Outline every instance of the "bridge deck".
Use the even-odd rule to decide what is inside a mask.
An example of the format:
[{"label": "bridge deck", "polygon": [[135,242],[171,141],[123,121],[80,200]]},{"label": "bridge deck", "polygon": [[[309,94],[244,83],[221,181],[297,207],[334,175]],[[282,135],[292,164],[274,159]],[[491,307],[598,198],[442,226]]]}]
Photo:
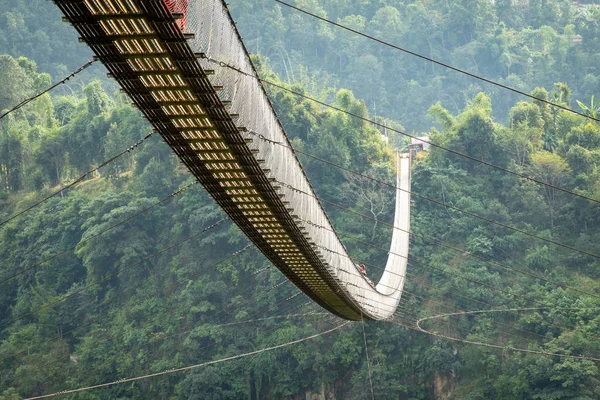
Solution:
[{"label": "bridge deck", "polygon": [[[228,112],[228,102],[222,100],[217,91],[223,89],[212,84],[209,78],[215,72],[203,68],[187,41],[194,35],[184,35],[163,0],[54,0],[66,17],[120,85],[173,150],[217,202],[272,263],[276,265],[295,285],[326,309],[344,318],[356,320],[362,317],[378,319],[390,314],[389,310],[382,314],[375,312],[381,308],[377,301],[379,294],[360,279],[360,274],[347,268],[337,274],[296,215],[297,210],[286,202],[287,193],[274,183],[274,178],[268,168],[261,167],[259,150],[253,149],[245,128],[236,126],[233,115]],[[354,283],[342,278],[341,272],[353,275]],[[395,304],[390,303],[389,307],[395,310]]]}]

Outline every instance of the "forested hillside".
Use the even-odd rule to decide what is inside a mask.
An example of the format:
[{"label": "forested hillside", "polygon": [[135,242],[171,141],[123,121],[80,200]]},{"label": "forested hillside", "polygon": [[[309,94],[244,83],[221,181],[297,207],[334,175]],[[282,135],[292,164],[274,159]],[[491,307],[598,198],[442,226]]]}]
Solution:
[{"label": "forested hillside", "polygon": [[[343,167],[394,183],[393,151],[407,142],[400,127],[426,132],[433,143],[516,172],[512,175],[435,147],[419,154],[413,166],[413,197],[409,275],[399,323],[369,322],[350,324],[335,333],[271,352],[183,372],[67,396],[71,398],[294,399],[316,398],[371,399],[369,372],[375,399],[600,399],[599,362],[513,351],[507,347],[600,358],[600,206],[600,123],[542,103],[492,88],[296,15],[269,0],[235,1],[230,5],[261,74],[293,90],[314,95],[352,113],[386,122],[392,136],[388,146],[375,126],[273,87],[267,88],[294,147]],[[337,322],[302,295],[257,251],[193,179],[156,133],[143,141],[152,128],[95,66],[73,81],[0,120],[0,223],[30,206],[137,142],[138,146],[60,194],[0,227],[0,399],[17,399],[203,363],[299,339],[331,328]],[[592,96],[600,97],[597,66],[600,11],[593,6],[575,7],[568,1],[488,2],[295,1],[297,5],[382,38],[578,110],[597,118],[600,111]],[[51,2],[38,0],[0,1],[0,111],[6,110],[66,75],[91,57]],[[385,264],[393,217],[394,190],[298,153],[336,229],[357,262],[367,263],[372,279]],[[450,341],[414,331],[414,318],[466,310],[533,307],[535,311],[469,315],[428,322],[422,326],[442,334],[506,347],[497,349]],[[589,199],[540,185],[519,174],[557,186]]]},{"label": "forested hillside", "polygon": [[[587,105],[591,96],[600,91],[598,50],[600,45],[599,29],[600,9],[591,2],[584,1],[576,7],[571,0],[463,0],[459,1],[427,0],[416,1],[368,0],[353,1],[341,0],[298,0],[289,2],[315,14],[406,49],[527,92],[537,87],[551,88],[555,82],[564,82],[574,91],[574,97]],[[327,95],[326,87],[349,88],[365,101],[372,113],[397,120],[411,131],[428,130],[432,121],[426,117],[427,108],[439,101],[456,115],[481,90],[487,91],[494,103],[494,115],[503,123],[508,123],[508,111],[519,98],[511,93],[472,79],[429,62],[395,50],[312,18],[270,0],[232,0],[230,6],[249,50],[269,57],[272,66],[286,81],[300,83],[316,94]]]}]

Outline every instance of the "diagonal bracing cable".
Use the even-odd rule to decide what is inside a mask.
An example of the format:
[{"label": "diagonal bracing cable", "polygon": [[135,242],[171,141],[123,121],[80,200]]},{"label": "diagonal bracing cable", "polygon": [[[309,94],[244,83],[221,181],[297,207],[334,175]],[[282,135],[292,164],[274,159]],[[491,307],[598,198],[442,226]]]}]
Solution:
[{"label": "diagonal bracing cable", "polygon": [[[493,260],[470,253],[468,256],[473,257],[511,271],[533,278],[582,294],[600,299],[600,295],[557,282],[551,279],[539,275],[532,272],[525,271],[497,262]],[[314,198],[319,201],[353,214],[369,220],[376,221],[393,229],[396,229],[412,235],[417,235],[413,232],[404,230],[391,223],[378,220],[367,215],[340,205],[336,203],[323,199],[317,196],[295,187],[284,182],[276,181],[278,183],[298,193]],[[466,251],[453,247],[451,248],[466,255]],[[444,246],[443,242],[437,241],[437,245]]]},{"label": "diagonal bracing cable", "polygon": [[[581,360],[586,360],[599,362],[600,358],[581,354],[569,354],[550,352],[539,350],[534,350],[504,345],[493,344],[476,341],[472,341],[448,336],[422,328],[420,324],[425,321],[449,317],[458,320],[459,317],[465,315],[482,314],[488,312],[492,313],[505,312],[529,311],[547,309],[543,307],[531,308],[520,308],[502,309],[467,311],[461,310],[457,312],[447,313],[442,313],[438,310],[427,307],[422,307],[426,310],[436,313],[435,315],[426,317],[417,317],[411,329],[427,334],[449,340],[461,342],[468,344],[488,347],[507,350],[527,353],[531,353],[553,357]],[[470,329],[455,326],[454,329],[466,332],[470,334],[478,334]],[[503,331],[501,333],[507,334],[523,340],[528,340],[523,337]],[[416,297],[422,297],[417,295],[412,295]],[[396,323],[393,320],[389,322]]]},{"label": "diagonal bracing cable", "polygon": [[[222,263],[230,260],[244,252],[252,246],[248,245],[230,254],[230,255],[189,274],[185,274],[184,276],[172,283],[163,287],[162,289],[155,291],[148,296],[146,296],[132,304],[126,304],[109,312],[104,318],[109,318],[113,317],[126,308],[132,308],[143,303],[143,302],[179,285],[192,279],[212,268]],[[88,319],[85,323],[79,325],[65,332],[61,332],[58,336],[36,343],[35,346],[26,348],[14,354],[19,355],[30,354],[32,349],[38,347],[42,344],[56,340],[61,340],[79,330],[98,322],[98,318],[93,317]]]},{"label": "diagonal bracing cable", "polygon": [[0,115],[0,120],[1,120],[11,113],[21,108],[27,104],[31,102],[61,85],[66,83],[69,80],[90,66],[96,61],[90,60],[78,68],[73,72],[66,77],[51,86],[43,91],[29,98],[24,100],[9,110]]},{"label": "diagonal bracing cable", "polygon": [[[422,317],[418,316],[415,312],[401,306],[407,301],[404,298],[400,303],[396,309],[395,316],[394,318],[387,320],[387,322],[398,324],[408,329],[416,330],[416,331],[429,334],[431,333],[419,328],[418,323]],[[600,358],[593,357],[581,354],[575,355],[559,353],[554,353],[542,351],[534,351],[538,354],[554,357],[585,360],[600,361]],[[524,348],[511,347],[507,348],[501,345],[492,345],[487,347],[502,348],[513,351],[524,352],[533,352]],[[523,340],[525,340],[525,338],[510,332],[503,331],[501,332]],[[410,316],[409,320],[397,320],[396,317],[401,315],[404,316]],[[458,330],[464,331],[470,333],[474,333],[472,330],[463,328],[457,327]],[[477,345],[486,345],[480,342],[475,342],[463,341],[466,343]],[[406,293],[412,296],[427,300],[423,297],[413,293],[408,292]],[[430,311],[440,313],[437,310],[423,306],[424,309]],[[468,314],[471,312],[462,310],[461,309],[460,314]],[[464,341],[459,339],[451,339],[449,340]],[[438,317],[442,317],[449,314],[443,314]],[[537,311],[545,307],[538,307]],[[453,319],[458,317],[452,315]],[[511,311],[511,309],[507,309],[507,311]]]},{"label": "diagonal bracing cable", "polygon": [[[418,319],[416,325],[418,331],[434,336],[448,340],[460,342],[468,344],[505,350],[521,352],[556,357],[600,362],[600,358],[593,357],[582,355],[569,355],[565,354],[548,352],[537,350],[526,349],[503,345],[499,345],[457,338],[425,330],[420,325],[423,321],[434,318],[432,317]],[[464,315],[479,312],[484,312],[485,310],[480,311],[452,313],[456,315]],[[433,317],[442,318],[446,316],[451,316],[451,314],[440,314]],[[501,310],[487,310],[487,312],[503,312],[507,310],[499,309]],[[512,309],[516,311],[521,309]]]},{"label": "diagonal bracing cable", "polygon": [[[325,102],[319,100],[315,98],[288,88],[283,85],[270,80],[258,77],[239,68],[211,58],[206,58],[207,60],[220,66],[230,69],[248,77],[255,79],[261,82],[277,88],[325,107],[371,124],[380,128],[384,128],[388,130],[410,138],[416,139],[422,142],[418,137],[397,129],[392,128],[376,121]],[[504,172],[536,183],[595,203],[600,204],[600,200],[573,191],[532,177],[464,153],[451,149],[439,144],[429,141],[428,144],[432,146],[470,160]]]},{"label": "diagonal bracing cable", "polygon": [[61,256],[74,249],[81,244],[98,237],[128,222],[138,216],[157,206],[162,204],[170,199],[179,195],[199,182],[194,180],[191,184],[186,185],[155,203],[149,206],[110,226],[98,232],[83,238],[78,243],[73,246],[55,254],[24,269],[0,280],[0,285],[28,272],[56,258]]},{"label": "diagonal bracing cable", "polygon": [[[407,291],[407,297],[411,295],[411,300],[409,300],[405,297],[403,301],[406,305],[413,299],[422,303],[427,303],[427,306],[420,304],[419,306],[424,310],[437,314],[450,311],[453,312],[462,312],[466,313],[469,311],[465,311],[456,307],[449,306],[441,301],[435,301],[428,297]],[[506,323],[502,323],[498,321],[493,321],[493,325],[500,325],[516,331],[520,331],[526,333],[531,333],[539,337],[547,339],[544,335],[538,334],[534,332],[529,332]],[[509,330],[498,329],[498,333],[513,337],[522,340],[529,340],[529,338],[512,332]],[[475,333],[472,329],[456,327],[471,334]],[[460,317],[456,316],[452,316],[452,318],[460,322]],[[415,320],[415,326],[417,321],[422,316],[418,316]],[[432,307],[431,305],[439,308],[437,309]],[[536,310],[540,310],[539,306]]]},{"label": "diagonal bracing cable", "polygon": [[49,200],[68,189],[74,186],[79,183],[88,176],[93,173],[124,155],[125,154],[129,153],[136,148],[153,135],[154,131],[153,131],[148,134],[126,149],[118,154],[110,158],[91,170],[85,173],[72,182],[60,189],[47,196],[30,206],[13,215],[4,221],[0,222],[0,227],[4,225],[18,217],[26,213],[32,209]]},{"label": "diagonal bracing cable", "polygon": [[[419,323],[425,320],[435,318],[440,318],[448,316],[452,318],[457,318],[457,315],[467,315],[475,313],[484,313],[488,310],[466,311],[455,308],[458,312],[447,314],[440,314],[433,317],[420,317],[413,309],[409,310],[402,306],[408,301],[404,297],[400,302],[396,310],[394,318],[387,320],[387,322],[400,325],[408,329],[440,337],[440,338],[462,342],[473,345],[478,345],[519,352],[532,353],[554,357],[583,360],[600,361],[600,358],[579,354],[575,355],[542,351],[534,351],[527,349],[515,347],[477,342],[448,337],[443,335],[437,335],[420,327]],[[531,310],[554,309],[547,307],[537,307],[535,308],[518,308],[490,310],[490,312],[513,312],[521,310]],[[420,298],[424,301],[429,299],[408,291],[407,294],[416,298]],[[525,340],[524,337],[505,331],[501,331],[503,333]],[[439,314],[440,311],[427,307],[421,306],[426,310]],[[470,333],[474,333],[472,330],[458,327],[456,329]],[[408,316],[409,320],[395,319],[400,316]],[[440,302],[433,302],[446,308],[450,307]],[[498,323],[499,325],[510,326],[510,325]],[[513,328],[523,331],[522,329],[518,329],[513,326]],[[531,332],[538,336],[542,336]]]},{"label": "diagonal bracing cable", "polygon": [[289,8],[326,23],[376,42],[399,51],[406,53],[424,60],[465,75],[495,86],[546,104],[594,121],[600,122],[598,118],[572,109],[566,106],[549,101],[544,99],[538,98],[530,94],[481,76],[461,69],[418,53],[380,39],[344,25],[320,16],[281,0],[272,0]]},{"label": "diagonal bracing cable", "polygon": [[[508,294],[508,292],[486,283],[471,279],[459,274],[447,272],[446,270],[437,268],[419,261],[414,260],[413,256],[410,261],[426,268],[433,269],[458,278],[487,288],[496,292],[500,292],[504,294]],[[387,272],[391,274],[395,275],[404,279],[408,282],[431,289],[440,289],[440,288],[415,280],[419,277],[425,280],[426,276],[417,274],[411,271],[406,271],[405,276],[391,271]],[[383,254],[390,254],[402,257],[401,255],[386,250],[369,242],[359,239],[344,233],[339,233],[340,236],[345,237],[351,240],[362,244],[379,251]],[[460,294],[457,294],[447,291],[446,294],[455,295],[464,299],[488,306],[492,308],[498,306]],[[545,337],[544,336],[528,330],[501,323],[498,325],[507,326],[513,329],[537,336]],[[524,296],[512,293],[513,296],[528,301],[539,304],[544,308],[547,305],[535,299],[530,299]],[[556,328],[564,332],[569,333],[573,331],[571,329],[550,323],[546,323],[546,325]],[[321,247],[324,250],[343,257],[349,257],[349,256],[327,248]],[[386,269],[374,265],[360,262],[371,268],[383,271]],[[329,228],[319,225],[318,227],[325,230],[329,230]],[[562,310],[569,310],[572,308],[555,308]],[[600,339],[598,336],[591,335],[591,337]],[[388,288],[396,289],[386,285],[382,285]],[[408,292],[405,287],[403,293]],[[444,307],[450,307],[444,304]],[[453,310],[460,310],[456,308]]]},{"label": "diagonal bracing cable", "polygon": [[161,254],[186,242],[203,234],[208,231],[217,227],[229,220],[230,218],[226,217],[213,224],[187,237],[167,246],[135,263],[125,267],[119,268],[114,272],[101,279],[94,281],[75,291],[70,293],[51,303],[42,306],[34,310],[18,316],[0,326],[0,328],[9,326],[23,319],[33,315],[45,309],[51,308],[63,302],[69,298],[90,288],[106,281],[116,276],[125,270],[130,269],[142,264],[148,260]]},{"label": "diagonal bracing cable", "polygon": [[[420,305],[423,309],[439,314],[444,308],[447,313],[449,309],[452,315],[448,314],[451,318],[459,320],[458,315],[463,315],[472,313],[481,314],[487,310],[479,310],[478,312],[465,311],[457,307],[447,305],[445,301],[433,301],[431,298],[408,291],[406,293],[416,299],[421,299],[419,303],[424,303],[438,305],[440,309],[438,310],[428,307]],[[493,321],[494,325],[505,327],[510,330],[499,330],[499,332],[514,337],[523,339],[526,337],[510,332],[513,331],[522,332],[529,335],[543,339],[549,339],[547,336],[542,334],[515,326],[508,323],[503,323],[499,321]],[[492,307],[487,309],[494,313],[497,310],[502,310],[506,313],[510,313],[514,316],[519,317],[518,310],[525,310],[529,311],[536,310],[540,311],[545,310],[556,310],[556,307],[551,307],[505,308],[496,308]],[[575,307],[571,308],[561,308],[560,311],[567,311],[580,310],[580,307]],[[597,350],[589,347],[581,346],[584,350],[592,353]],[[562,328],[563,333],[574,333],[573,329]],[[552,324],[547,322],[541,322],[542,326],[552,326]],[[406,297],[403,301],[407,302]],[[420,315],[418,319],[423,318]],[[467,329],[471,333],[475,333],[471,331]],[[448,299],[445,295],[444,297]]]},{"label": "diagonal bracing cable", "polygon": [[453,210],[469,216],[525,235],[536,239],[542,241],[573,251],[598,259],[600,259],[600,255],[589,251],[584,250],[550,239],[531,233],[519,228],[500,222],[443,202],[399,187],[394,184],[372,177],[362,173],[321,158],[300,150],[294,148],[286,144],[266,138],[264,135],[255,132],[247,131],[251,134],[266,142],[284,147],[289,149],[296,153],[298,153],[341,170],[361,177],[389,187],[409,194],[445,208]]},{"label": "diagonal bracing cable", "polygon": [[250,356],[286,347],[320,337],[326,335],[344,327],[349,324],[349,320],[334,327],[316,334],[305,337],[281,344],[241,354],[207,362],[179,368],[175,368],[155,373],[129,378],[125,378],[115,381],[76,389],[72,389],[45,395],[32,397],[25,399],[28,400],[40,399],[62,395],[81,392],[104,387],[156,377],[173,373],[182,372],[210,365],[221,363],[227,361],[244,358]]}]

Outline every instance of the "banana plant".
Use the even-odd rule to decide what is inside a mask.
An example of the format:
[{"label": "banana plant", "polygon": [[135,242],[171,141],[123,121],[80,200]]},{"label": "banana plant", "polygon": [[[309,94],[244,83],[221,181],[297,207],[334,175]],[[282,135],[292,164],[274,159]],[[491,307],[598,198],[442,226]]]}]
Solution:
[{"label": "banana plant", "polygon": [[584,113],[585,114],[592,117],[592,118],[597,119],[600,114],[600,99],[599,99],[595,101],[595,99],[594,95],[592,95],[589,107],[578,100],[577,103]]}]

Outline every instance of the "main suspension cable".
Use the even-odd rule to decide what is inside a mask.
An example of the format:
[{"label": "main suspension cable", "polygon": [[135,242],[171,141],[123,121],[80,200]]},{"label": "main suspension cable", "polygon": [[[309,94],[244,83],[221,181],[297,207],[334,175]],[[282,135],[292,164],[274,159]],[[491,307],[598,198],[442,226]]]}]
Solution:
[{"label": "main suspension cable", "polygon": [[515,93],[560,109],[597,122],[600,122],[598,118],[572,109],[566,106],[533,96],[533,95],[509,86],[453,66],[410,50],[388,42],[342,24],[333,21],[281,0],[272,0],[289,8],[326,23],[376,42],[399,51],[406,53],[424,60],[465,75],[495,86]]},{"label": "main suspension cable", "polygon": [[[376,126],[422,142],[422,139],[416,136],[375,121],[368,118],[341,108],[288,88],[281,84],[267,79],[261,78],[250,73],[244,71],[239,68],[217,60],[207,57],[208,61],[237,72],[284,91],[318,104],[322,106],[372,124]],[[595,203],[600,204],[600,200],[552,184],[489,162],[430,141],[426,142],[432,146],[456,155],[501,171],[536,183]]]},{"label": "main suspension cable", "polygon": [[266,138],[265,136],[251,131],[247,132],[266,142],[284,147],[289,149],[296,153],[298,153],[341,170],[389,187],[409,194],[435,204],[481,220],[528,236],[557,246],[595,258],[600,260],[600,255],[589,251],[584,250],[550,239],[528,232],[524,230],[463,209],[438,200],[432,199],[428,197],[399,187],[394,184],[366,175],[362,173],[321,158],[300,150],[294,148],[286,144]]}]

